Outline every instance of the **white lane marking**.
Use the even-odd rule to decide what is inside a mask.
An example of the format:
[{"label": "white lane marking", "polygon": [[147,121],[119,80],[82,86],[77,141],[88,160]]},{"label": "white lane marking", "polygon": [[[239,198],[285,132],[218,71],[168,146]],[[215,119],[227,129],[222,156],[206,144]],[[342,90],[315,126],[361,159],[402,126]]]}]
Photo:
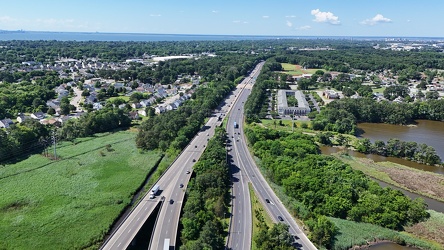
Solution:
[{"label": "white lane marking", "polygon": [[120,242],[117,247],[119,247],[121,244],[121,242]]},{"label": "white lane marking", "polygon": [[140,219],[140,217],[138,217],[136,221],[139,221]]}]

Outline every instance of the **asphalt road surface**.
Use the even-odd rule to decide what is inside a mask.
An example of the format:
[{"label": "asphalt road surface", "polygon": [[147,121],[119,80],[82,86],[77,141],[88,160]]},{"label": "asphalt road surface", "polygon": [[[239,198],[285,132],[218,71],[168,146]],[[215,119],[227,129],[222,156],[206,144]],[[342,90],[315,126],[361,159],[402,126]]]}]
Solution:
[{"label": "asphalt road surface", "polygon": [[[288,224],[290,227],[289,231],[293,235],[295,240],[294,245],[300,249],[317,249],[299,228],[295,221],[275,194],[262,175],[255,163],[248,150],[245,137],[243,133],[243,112],[244,104],[250,92],[256,76],[253,76],[252,81],[247,84],[234,103],[229,117],[229,121],[227,130],[228,136],[231,141],[231,151],[229,152],[233,159],[232,165],[233,175],[233,215],[230,230],[228,248],[233,250],[242,249],[250,249],[251,237],[251,226],[252,228],[250,199],[248,191],[248,182],[251,182],[256,194],[261,201],[267,212],[276,223],[279,222]],[[238,123],[238,128],[234,128],[234,122]],[[239,193],[244,191],[244,195]],[[248,219],[242,217],[249,217]]]}]

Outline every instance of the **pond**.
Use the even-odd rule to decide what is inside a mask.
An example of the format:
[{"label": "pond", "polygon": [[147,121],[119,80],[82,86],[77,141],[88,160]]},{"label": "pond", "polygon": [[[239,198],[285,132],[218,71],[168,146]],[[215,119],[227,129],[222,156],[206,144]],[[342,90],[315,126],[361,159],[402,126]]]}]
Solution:
[{"label": "pond", "polygon": [[416,126],[406,126],[377,123],[359,123],[357,127],[365,132],[359,136],[369,139],[373,142],[376,140],[380,140],[387,142],[391,138],[396,138],[405,141],[414,141],[419,144],[424,143],[435,148],[437,154],[444,160],[444,122],[425,120],[416,120]]}]

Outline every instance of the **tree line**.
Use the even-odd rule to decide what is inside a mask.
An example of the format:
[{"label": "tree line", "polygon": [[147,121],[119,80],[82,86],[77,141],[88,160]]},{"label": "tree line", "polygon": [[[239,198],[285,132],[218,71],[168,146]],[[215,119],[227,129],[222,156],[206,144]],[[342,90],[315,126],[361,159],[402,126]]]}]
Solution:
[{"label": "tree line", "polygon": [[[146,150],[150,150],[158,148],[165,150],[171,146],[173,150],[180,150],[186,146],[190,140],[199,130],[203,124],[205,117],[211,116],[212,112],[222,101],[225,97],[235,86],[234,80],[242,75],[243,71],[237,70],[243,67],[246,61],[251,61],[253,66],[260,61],[254,58],[230,55],[226,58],[222,57],[215,57],[220,62],[212,65],[214,72],[208,72],[209,75],[203,75],[203,78],[214,77],[214,81],[204,83],[204,85],[194,89],[191,100],[188,101],[176,111],[172,112],[167,112],[144,121],[139,127],[139,132],[136,141],[138,147]],[[209,63],[204,60],[197,60],[200,61],[199,65]],[[219,66],[221,65],[231,65],[229,68]],[[233,78],[229,78],[230,74],[234,74]],[[226,72],[220,71],[225,68]],[[226,73],[231,70],[233,73]]]},{"label": "tree line", "polygon": [[227,161],[225,145],[226,137],[225,129],[219,127],[216,128],[214,137],[208,143],[206,149],[197,163],[193,166],[195,176],[191,180],[187,189],[186,200],[183,209],[183,214],[180,221],[182,226],[180,236],[182,244],[181,249],[188,249],[192,250],[201,249],[225,249],[226,224],[222,221],[228,213],[228,208],[230,201],[230,192],[229,194],[230,181],[229,166]]},{"label": "tree line", "polygon": [[306,220],[311,232],[310,236],[312,241],[320,246],[332,247],[336,231],[334,226],[325,216],[335,217],[360,222],[366,222],[392,229],[401,230],[407,225],[421,221],[428,217],[424,201],[420,199],[411,200],[399,191],[388,188],[382,188],[375,182],[367,178],[362,172],[353,170],[350,166],[330,156],[320,155],[318,147],[311,136],[300,133],[289,133],[252,126],[245,131],[247,137],[252,146],[254,154],[261,160],[261,164],[270,180],[283,188],[287,195],[297,200],[293,207],[299,217]]},{"label": "tree line", "polygon": [[367,137],[363,139],[359,140],[358,144],[356,148],[357,151],[366,154],[376,154],[384,156],[389,156],[394,157],[403,158],[425,164],[433,165],[438,164],[442,164],[441,158],[437,155],[436,151],[433,147],[429,146],[424,143],[419,144],[416,142],[410,142],[402,141],[398,139],[394,138],[389,139],[386,143],[380,140],[376,140],[373,144]]}]

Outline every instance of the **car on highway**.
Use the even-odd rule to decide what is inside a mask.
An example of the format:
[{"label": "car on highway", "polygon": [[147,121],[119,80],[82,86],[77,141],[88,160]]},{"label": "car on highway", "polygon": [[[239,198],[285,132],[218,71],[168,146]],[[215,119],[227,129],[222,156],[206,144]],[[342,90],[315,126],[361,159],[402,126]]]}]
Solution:
[{"label": "car on highway", "polygon": [[173,204],[174,203],[173,199],[170,199],[169,202],[169,204]]},{"label": "car on highway", "polygon": [[182,188],[185,186],[182,184],[180,184],[179,187]]},{"label": "car on highway", "polygon": [[270,203],[270,200],[269,199],[265,199],[266,203]]},{"label": "car on highway", "polygon": [[186,174],[190,174],[190,171],[188,170],[187,169]]},{"label": "car on highway", "polygon": [[280,216],[278,216],[279,221],[284,221],[284,219]]},{"label": "car on highway", "polygon": [[194,159],[191,161],[196,162],[196,160]]}]

